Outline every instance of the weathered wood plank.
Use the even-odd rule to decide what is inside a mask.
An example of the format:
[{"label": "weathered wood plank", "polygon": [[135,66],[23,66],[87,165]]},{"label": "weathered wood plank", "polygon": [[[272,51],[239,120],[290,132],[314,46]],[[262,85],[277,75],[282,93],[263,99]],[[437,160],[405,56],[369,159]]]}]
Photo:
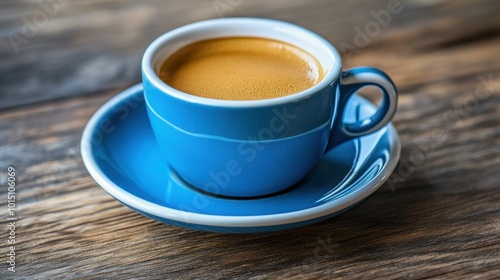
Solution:
[{"label": "weathered wood plank", "polygon": [[[114,93],[109,91],[101,96],[68,100],[0,114],[0,124],[8,130],[2,134],[4,146],[0,149],[1,158],[15,164],[19,171],[19,206],[20,218],[18,235],[24,239],[18,253],[22,258],[18,275],[51,278],[61,275],[90,278],[131,276],[136,277],[145,276],[146,269],[154,269],[158,279],[168,277],[239,277],[264,276],[272,278],[302,275],[310,277],[347,277],[357,274],[388,277],[430,276],[492,275],[500,262],[499,255],[498,192],[500,153],[491,147],[498,146],[498,122],[484,122],[471,133],[464,131],[469,125],[466,121],[498,120],[498,111],[494,109],[500,98],[499,92],[490,95],[490,102],[481,105],[471,118],[448,126],[438,123],[430,127],[406,120],[395,119],[404,141],[403,156],[406,160],[416,147],[411,136],[427,135],[433,127],[442,127],[449,136],[428,154],[425,163],[416,167],[411,175],[394,184],[392,189],[387,184],[371,198],[351,211],[323,223],[294,231],[259,235],[238,236],[193,232],[161,224],[143,217],[122,206],[97,186],[86,173],[78,154],[78,142],[84,125],[95,109]],[[425,92],[402,96],[402,104],[421,104],[417,109],[403,107],[399,115],[412,111],[424,112],[418,118],[424,125],[439,117],[449,104],[444,103],[430,115],[425,106],[436,103],[437,94]],[[26,152],[21,157],[8,151],[22,139]],[[457,95],[446,91],[438,98]]]},{"label": "weathered wood plank", "polygon": [[[189,22],[218,16],[212,1],[147,2],[125,1],[81,1],[68,4],[15,56],[7,39],[8,32],[23,27],[19,17],[37,12],[36,1],[8,1],[0,3],[1,46],[0,83],[0,169],[0,185],[4,186],[7,166],[16,166],[18,183],[17,273],[9,274],[4,263],[0,271],[0,279],[110,279],[231,278],[243,279],[336,278],[469,278],[496,279],[500,273],[500,159],[500,62],[499,5],[492,1],[405,1],[401,13],[392,15],[390,23],[357,52],[343,51],[344,66],[371,65],[385,69],[399,87],[401,95],[398,112],[394,120],[403,144],[401,161],[388,182],[366,201],[346,213],[319,224],[296,230],[256,235],[229,235],[189,231],[150,220],[121,205],[99,187],[86,171],[79,155],[79,142],[83,128],[95,110],[116,93],[140,80],[138,62],[147,43],[166,30]],[[223,16],[262,16],[292,21],[318,32],[339,47],[343,42],[354,45],[355,27],[363,29],[373,18],[370,12],[386,9],[388,1],[370,1],[360,5],[358,1],[243,1]],[[0,199],[0,227],[6,228],[6,196]],[[108,69],[98,75],[98,69]]]},{"label": "weathered wood plank", "polygon": [[[0,53],[2,60],[0,67],[0,109],[55,99],[91,94],[99,90],[119,87],[140,81],[140,59],[147,45],[159,35],[175,27],[195,21],[222,16],[244,16],[265,17],[291,21],[317,32],[339,47],[344,43],[355,45],[356,27],[364,30],[375,20],[373,14],[387,9],[388,1],[343,1],[339,2],[319,1],[231,1],[232,7],[227,0],[205,1],[144,1],[140,3],[133,1],[79,1],[47,0],[47,4],[42,6],[36,1],[7,0],[2,2],[0,12],[1,38]],[[406,37],[406,43],[399,44],[400,58],[415,50],[433,48],[433,44],[447,46],[470,40],[498,35],[498,16],[500,5],[495,1],[483,1],[472,6],[468,1],[446,1],[439,4],[418,4],[424,1],[401,1],[399,14],[393,14],[385,27],[379,25],[380,31],[374,28],[374,36],[368,36],[368,45],[356,45],[366,53],[373,42],[385,41],[387,51],[399,46],[392,40],[383,40],[385,34],[393,32],[413,32],[412,36]],[[440,32],[460,25],[461,32]]]}]

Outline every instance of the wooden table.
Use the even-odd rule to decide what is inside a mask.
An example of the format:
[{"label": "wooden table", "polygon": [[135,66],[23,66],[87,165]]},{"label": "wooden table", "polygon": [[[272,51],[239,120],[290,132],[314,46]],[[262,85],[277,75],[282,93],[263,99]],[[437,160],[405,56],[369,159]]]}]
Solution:
[{"label": "wooden table", "polygon": [[[500,5],[498,1],[313,1],[249,1],[245,0],[169,1],[74,1],[58,0],[36,1],[4,0],[0,5],[0,106],[1,264],[0,279],[86,279],[269,278],[384,278],[416,279],[426,277],[499,279],[500,273]],[[247,16],[273,18],[293,22],[319,33],[341,50],[345,68],[361,65],[380,67],[392,77],[400,91],[399,109],[394,121],[402,142],[402,159],[388,182],[362,204],[343,214],[318,224],[295,230],[255,235],[231,235],[190,231],[151,220],[123,206],[96,184],[82,164],[79,143],[85,123],[100,106],[122,90],[140,81],[140,59],[146,47],[154,38],[173,28],[192,22],[219,17]],[[10,222],[7,210],[8,166],[16,169],[15,273],[8,271]],[[366,89],[365,94],[372,99],[375,95]]]}]

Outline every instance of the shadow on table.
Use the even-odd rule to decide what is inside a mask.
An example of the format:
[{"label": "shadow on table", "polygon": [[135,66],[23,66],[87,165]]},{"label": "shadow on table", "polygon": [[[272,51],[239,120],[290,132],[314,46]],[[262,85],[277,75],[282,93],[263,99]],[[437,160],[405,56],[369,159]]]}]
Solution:
[{"label": "shadow on table", "polygon": [[447,206],[442,204],[441,196],[437,190],[423,178],[413,178],[411,182],[407,182],[405,188],[394,192],[380,190],[350,211],[317,224],[297,229],[271,233],[239,235],[191,232],[185,234],[201,243],[210,242],[210,253],[208,259],[215,258],[222,268],[226,266],[244,266],[248,269],[275,270],[281,265],[289,267],[291,262],[294,266],[326,265],[339,260],[353,259],[353,261],[382,256],[389,260],[394,257],[405,255],[404,246],[418,246],[419,242],[429,238],[426,234],[430,227],[444,217],[439,216],[439,208]]}]

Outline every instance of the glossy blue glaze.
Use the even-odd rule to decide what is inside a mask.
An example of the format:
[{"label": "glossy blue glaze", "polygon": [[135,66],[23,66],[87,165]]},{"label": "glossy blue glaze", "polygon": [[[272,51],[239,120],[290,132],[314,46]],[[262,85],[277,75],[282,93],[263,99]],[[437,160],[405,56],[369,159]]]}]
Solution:
[{"label": "glossy blue glaze", "polygon": [[252,139],[259,140],[264,130],[264,140],[272,140],[296,136],[317,128],[331,121],[336,105],[335,99],[338,92],[338,79],[318,90],[314,94],[296,101],[264,106],[241,106],[235,107],[219,105],[215,103],[210,105],[180,99],[167,93],[149,80],[147,76],[143,75],[143,83],[145,95],[149,109],[155,112],[158,117],[174,126],[194,135],[217,137],[245,141]]},{"label": "glossy blue glaze", "polygon": [[341,117],[334,118],[334,122],[330,137],[326,151],[342,143],[357,137],[371,133],[379,129],[392,119],[396,110],[398,99],[397,91],[395,86],[390,77],[380,70],[372,67],[357,67],[342,72],[342,82],[337,109],[338,116],[345,116],[346,105],[354,94],[362,88],[368,86],[376,86],[381,92],[382,96],[381,103],[375,113],[370,116],[351,123],[347,122]]},{"label": "glossy blue glaze", "polygon": [[[397,91],[391,80],[380,70],[369,67],[354,68],[343,73],[340,54],[330,43],[320,36],[308,30],[290,23],[275,20],[252,18],[229,18],[197,22],[171,30],[154,40],[144,53],[141,66],[146,106],[152,129],[158,144],[171,168],[196,187],[207,192],[234,197],[252,197],[266,195],[281,191],[303,178],[319,160],[324,152],[350,139],[371,133],[383,127],[392,119],[397,107]],[[165,60],[182,46],[200,40],[230,36],[244,36],[270,38],[298,46],[316,58],[320,64],[324,74],[316,84],[300,92],[275,98],[256,100],[226,100],[205,98],[183,92],[163,82],[158,75]],[[370,117],[351,123],[344,123],[342,116],[347,102],[358,89],[367,85],[374,85],[382,90],[383,101],[377,113]]]},{"label": "glossy blue glaze", "polygon": [[[159,146],[171,167],[193,185],[208,192],[236,197],[252,197],[278,192],[294,184],[307,174],[317,162],[323,153],[327,144],[336,103],[333,99],[337,94],[339,82],[336,81],[306,98],[292,102],[271,106],[237,107],[208,106],[175,98],[161,91],[143,77],[148,115]],[[288,170],[295,170],[292,174]]]},{"label": "glossy blue glaze", "polygon": [[[169,168],[157,144],[148,121],[147,112],[140,85],[121,94],[107,104],[93,117],[85,131],[82,140],[82,154],[86,167],[99,184],[117,199],[129,207],[149,217],[167,223],[192,229],[222,232],[247,233],[279,230],[293,228],[317,222],[338,214],[361,201],[378,188],[393,170],[399,157],[399,141],[392,124],[375,133],[348,141],[331,149],[302,181],[284,192],[272,196],[250,199],[231,199],[206,195],[199,192],[190,186]],[[351,123],[368,117],[374,113],[373,105],[354,94],[344,115],[345,121]],[[290,169],[287,174],[294,177],[294,170]],[[175,128],[167,130],[175,134]]]},{"label": "glossy blue glaze", "polygon": [[[194,186],[210,193],[234,197],[252,197],[265,195],[281,191],[296,183],[307,174],[318,161],[326,150],[373,130],[388,116],[392,118],[393,112],[389,114],[390,109],[395,109],[397,97],[392,98],[383,86],[379,86],[380,82],[388,82],[396,90],[391,80],[382,71],[369,67],[351,69],[342,77],[347,81],[341,86],[338,78],[305,98],[270,106],[258,106],[236,107],[201,104],[173,97],[157,87],[144,76],[143,81],[146,103],[149,119],[161,151],[172,169]],[[368,85],[374,85],[381,88],[383,95],[383,101],[377,112],[370,117],[346,124],[344,112],[348,102],[358,89]],[[356,78],[364,74],[374,75],[373,83]]]},{"label": "glossy blue glaze", "polygon": [[188,182],[214,194],[223,194],[227,196],[242,197],[254,196],[277,192],[287,188],[302,179],[311,169],[322,155],[328,139],[329,126],[325,125],[312,131],[297,136],[284,138],[271,141],[245,141],[191,134],[176,127],[156,117],[152,111],[148,110],[149,117],[152,126],[156,127],[155,134],[157,141],[163,144],[158,145],[163,152],[166,162]]}]

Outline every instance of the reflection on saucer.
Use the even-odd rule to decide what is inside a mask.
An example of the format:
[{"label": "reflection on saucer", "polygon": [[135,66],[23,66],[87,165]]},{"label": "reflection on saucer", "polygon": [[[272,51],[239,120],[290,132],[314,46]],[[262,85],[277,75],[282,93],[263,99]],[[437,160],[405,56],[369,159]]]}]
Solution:
[{"label": "reflection on saucer", "polygon": [[[394,168],[399,158],[400,146],[399,139],[394,128],[391,124],[377,132],[342,144],[330,150],[301,182],[283,192],[268,196],[249,199],[234,199],[204,194],[195,188],[188,185],[170,169],[161,156],[150,127],[142,96],[142,85],[137,85],[126,90],[105,104],[90,120],[82,137],[82,155],[85,165],[97,183],[119,201],[138,212],[149,217],[166,223],[198,230],[245,233],[271,231],[293,228],[315,223],[346,211],[367,197],[382,185]],[[375,110],[373,104],[358,96],[353,96],[343,118],[348,122],[371,115]],[[102,129],[104,122],[113,124],[113,130],[104,134]],[[129,113],[125,118],[122,109],[126,107]]]}]

